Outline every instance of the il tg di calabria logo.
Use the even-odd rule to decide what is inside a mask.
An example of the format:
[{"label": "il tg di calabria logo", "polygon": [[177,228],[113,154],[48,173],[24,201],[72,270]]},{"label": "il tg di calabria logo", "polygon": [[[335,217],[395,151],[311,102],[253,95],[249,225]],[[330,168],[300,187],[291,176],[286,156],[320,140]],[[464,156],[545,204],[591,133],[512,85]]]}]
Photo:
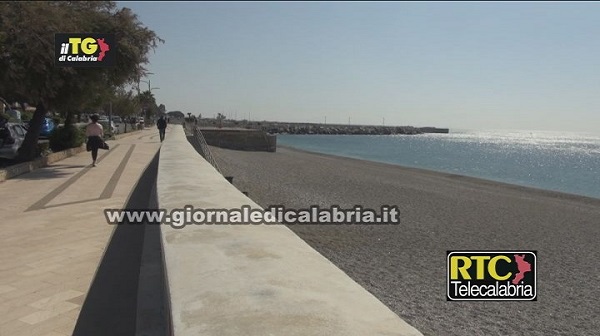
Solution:
[{"label": "il tg di calabria logo", "polygon": [[447,251],[447,301],[477,300],[498,301],[536,301],[537,295],[536,287],[537,281],[537,260],[536,251]]},{"label": "il tg di calabria logo", "polygon": [[109,67],[115,65],[115,46],[116,48],[114,34],[86,33],[57,33],[55,36],[55,65],[69,67]]}]

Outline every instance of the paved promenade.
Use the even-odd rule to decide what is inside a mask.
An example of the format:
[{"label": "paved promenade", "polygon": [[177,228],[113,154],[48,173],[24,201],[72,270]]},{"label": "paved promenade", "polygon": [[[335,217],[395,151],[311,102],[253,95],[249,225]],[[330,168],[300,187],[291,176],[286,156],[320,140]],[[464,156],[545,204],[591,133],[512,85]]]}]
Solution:
[{"label": "paved promenade", "polygon": [[72,335],[81,309],[115,227],[107,224],[103,212],[104,208],[123,208],[141,175],[159,150],[160,144],[157,128],[150,128],[107,143],[111,146],[110,151],[100,151],[97,167],[91,167],[91,154],[85,152],[55,163],[50,166],[0,183],[0,335],[22,336],[61,336]]}]

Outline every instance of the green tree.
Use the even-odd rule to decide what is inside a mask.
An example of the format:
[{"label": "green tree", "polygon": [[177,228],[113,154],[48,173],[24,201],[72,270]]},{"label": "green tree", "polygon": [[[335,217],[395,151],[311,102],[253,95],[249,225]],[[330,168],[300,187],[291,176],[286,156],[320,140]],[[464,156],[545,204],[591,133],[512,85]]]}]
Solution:
[{"label": "green tree", "polygon": [[123,117],[133,116],[137,114],[140,108],[140,105],[137,99],[136,100],[133,91],[127,91],[123,88],[118,88],[115,92],[113,96],[110,100],[112,102],[113,110],[113,114]]},{"label": "green tree", "polygon": [[144,112],[144,118],[148,119],[157,114],[158,110],[158,106],[157,106],[155,98],[151,91],[143,91],[137,96],[137,100],[139,104],[142,108]]},{"label": "green tree", "polygon": [[[129,8],[118,9],[113,1],[77,2],[47,1],[49,2],[0,2],[0,73],[0,91],[8,100],[36,102],[36,110],[33,115],[30,129],[19,151],[18,160],[25,161],[34,159],[42,120],[48,108],[66,111],[66,123],[70,123],[73,112],[114,92],[115,88],[128,83],[136,83],[147,72],[144,66],[148,63],[148,53],[156,48],[159,42],[164,42],[153,31],[143,25]],[[94,32],[115,34],[116,46],[110,50],[116,53],[117,65],[109,68],[80,68],[54,67],[54,34],[60,32]]]}]

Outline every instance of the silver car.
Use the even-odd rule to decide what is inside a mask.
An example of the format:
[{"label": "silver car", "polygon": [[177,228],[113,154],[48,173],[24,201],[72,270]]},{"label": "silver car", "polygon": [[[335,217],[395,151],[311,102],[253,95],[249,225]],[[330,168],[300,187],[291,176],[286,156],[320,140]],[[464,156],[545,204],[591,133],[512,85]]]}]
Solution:
[{"label": "silver car", "polygon": [[111,124],[109,128],[109,123],[108,119],[99,119],[98,123],[102,125],[105,133],[117,134],[119,133],[119,129],[116,127],[115,123],[111,121],[110,124]]},{"label": "silver car", "polygon": [[7,123],[2,127],[0,127],[0,158],[9,159],[13,159],[17,156],[19,148],[23,142],[25,138],[27,131],[21,124],[13,123]]}]

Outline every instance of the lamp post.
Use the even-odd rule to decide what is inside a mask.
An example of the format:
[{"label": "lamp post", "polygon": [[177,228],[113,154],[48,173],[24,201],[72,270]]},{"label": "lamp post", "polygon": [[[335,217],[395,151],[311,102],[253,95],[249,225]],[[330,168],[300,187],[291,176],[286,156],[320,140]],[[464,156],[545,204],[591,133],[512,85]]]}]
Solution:
[{"label": "lamp post", "polygon": [[[143,82],[148,84],[148,91],[151,91],[151,86],[150,82],[151,84],[150,80],[146,81],[144,80],[140,80],[140,82]],[[138,89],[139,91],[139,88]]]},{"label": "lamp post", "polygon": [[[150,107],[149,103],[151,102],[147,101],[145,104],[145,111],[144,115],[146,119],[149,119],[150,117],[150,111],[149,107]],[[161,88],[157,87],[150,87],[150,82],[148,81],[149,86],[148,91],[150,93],[149,98],[150,98],[152,90],[156,90]],[[146,120],[147,123],[150,120]]]},{"label": "lamp post", "polygon": [[[151,85],[150,83],[150,79],[147,81],[143,80],[139,80],[138,85],[138,94],[140,93],[139,84],[139,82],[143,82],[148,84],[149,92],[150,90]],[[149,72],[145,74],[147,75],[145,76],[150,75],[154,75],[154,73],[150,72]]]}]

